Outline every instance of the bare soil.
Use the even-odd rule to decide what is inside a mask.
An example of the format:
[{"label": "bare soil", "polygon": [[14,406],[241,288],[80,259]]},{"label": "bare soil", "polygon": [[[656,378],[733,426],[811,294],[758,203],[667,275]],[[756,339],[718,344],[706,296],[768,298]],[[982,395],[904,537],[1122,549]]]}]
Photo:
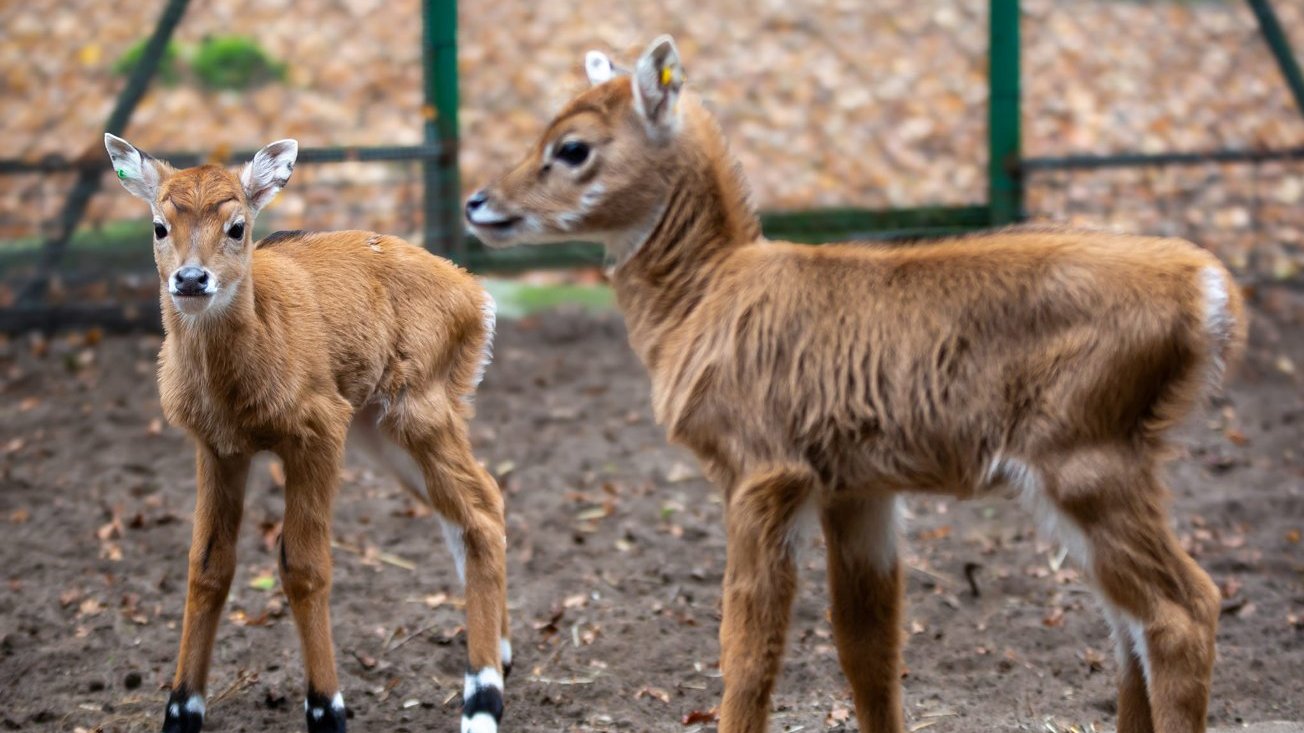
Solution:
[{"label": "bare soil", "polygon": [[[619,318],[563,311],[503,325],[474,426],[475,447],[508,494],[510,590],[517,669],[508,681],[507,730],[711,731],[694,713],[710,711],[721,693],[716,635],[724,552],[720,501],[686,452],[669,446],[650,418],[647,377],[627,347]],[[153,363],[159,339],[78,334],[46,342],[23,337],[0,346],[0,730],[156,731],[179,637],[193,496],[193,456],[185,435],[161,423]],[[910,731],[1112,729],[1114,655],[1105,622],[1076,571],[1058,565],[1056,549],[1035,537],[1030,520],[1010,502],[911,498],[905,697]],[[1304,717],[1304,406],[1298,371],[1304,367],[1299,325],[1257,326],[1250,358],[1224,397],[1213,401],[1177,436],[1178,456],[1169,469],[1180,535],[1226,593],[1211,719],[1217,725]],[[465,660],[460,591],[436,526],[394,484],[351,455],[336,508],[334,627],[344,691],[355,731],[455,730]],[[303,730],[298,644],[275,577],[272,544],[283,508],[279,466],[265,458],[251,478],[237,576],[218,639],[210,686],[209,731]],[[823,552],[811,538],[782,679],[774,698],[773,730],[855,729],[825,612]]]}]

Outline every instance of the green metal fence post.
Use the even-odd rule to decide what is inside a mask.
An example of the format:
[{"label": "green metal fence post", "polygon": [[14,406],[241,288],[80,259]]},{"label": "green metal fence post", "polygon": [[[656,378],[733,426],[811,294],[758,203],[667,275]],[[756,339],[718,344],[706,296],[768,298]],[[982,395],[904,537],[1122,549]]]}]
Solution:
[{"label": "green metal fence post", "polygon": [[424,140],[427,145],[438,144],[444,152],[437,161],[424,162],[424,243],[427,248],[447,254],[459,254],[462,248],[461,193],[458,159],[459,125],[458,121],[457,0],[424,0],[423,7]]},{"label": "green metal fence post", "polygon": [[1291,50],[1288,39],[1269,0],[1247,0],[1259,23],[1261,32],[1267,42],[1292,93],[1298,108],[1304,114],[1304,76],[1296,59]]},{"label": "green metal fence post", "polygon": [[1024,203],[1022,181],[1019,171],[1020,153],[1020,55],[1019,0],[991,0],[989,19],[989,153],[988,175],[989,183],[989,206],[992,226],[998,226],[1020,221],[1024,216]]}]

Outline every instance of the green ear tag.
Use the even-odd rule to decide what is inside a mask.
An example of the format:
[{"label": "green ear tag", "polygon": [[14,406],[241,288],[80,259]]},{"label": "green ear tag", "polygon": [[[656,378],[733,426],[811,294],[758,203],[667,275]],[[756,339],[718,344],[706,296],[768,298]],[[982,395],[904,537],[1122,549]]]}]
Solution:
[{"label": "green ear tag", "polygon": [[127,173],[125,169],[117,169],[116,173],[119,179],[123,179],[127,178]]}]

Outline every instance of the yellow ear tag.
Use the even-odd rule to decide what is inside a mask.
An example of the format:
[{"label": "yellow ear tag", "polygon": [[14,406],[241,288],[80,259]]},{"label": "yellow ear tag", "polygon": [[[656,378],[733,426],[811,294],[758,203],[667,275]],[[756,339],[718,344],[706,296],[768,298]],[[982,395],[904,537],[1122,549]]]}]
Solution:
[{"label": "yellow ear tag", "polygon": [[674,79],[674,71],[669,67],[663,67],[661,71],[660,80],[661,86],[669,86]]}]

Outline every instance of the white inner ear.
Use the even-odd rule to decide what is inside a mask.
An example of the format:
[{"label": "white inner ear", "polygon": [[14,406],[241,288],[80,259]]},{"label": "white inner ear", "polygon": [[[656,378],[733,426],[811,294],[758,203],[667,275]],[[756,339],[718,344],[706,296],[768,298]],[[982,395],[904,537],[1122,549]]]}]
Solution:
[{"label": "white inner ear", "polygon": [[676,102],[683,82],[678,53],[671,37],[664,35],[657,38],[640,57],[635,66],[633,84],[633,98],[635,109],[646,121],[651,132],[674,130],[678,124],[679,114]]},{"label": "white inner ear", "polygon": [[592,50],[586,53],[585,62],[585,67],[588,78],[592,85],[599,85],[612,79],[615,75],[614,66],[609,57],[598,51]]},{"label": "white inner ear", "polygon": [[287,183],[297,158],[298,143],[290,138],[269,144],[257,153],[252,161],[243,168],[240,178],[252,209],[256,213],[270,202]]},{"label": "white inner ear", "polygon": [[115,174],[123,186],[132,194],[148,201],[152,201],[159,183],[159,173],[152,163],[148,162],[140,151],[124,139],[105,133],[105,145],[114,167]]}]

